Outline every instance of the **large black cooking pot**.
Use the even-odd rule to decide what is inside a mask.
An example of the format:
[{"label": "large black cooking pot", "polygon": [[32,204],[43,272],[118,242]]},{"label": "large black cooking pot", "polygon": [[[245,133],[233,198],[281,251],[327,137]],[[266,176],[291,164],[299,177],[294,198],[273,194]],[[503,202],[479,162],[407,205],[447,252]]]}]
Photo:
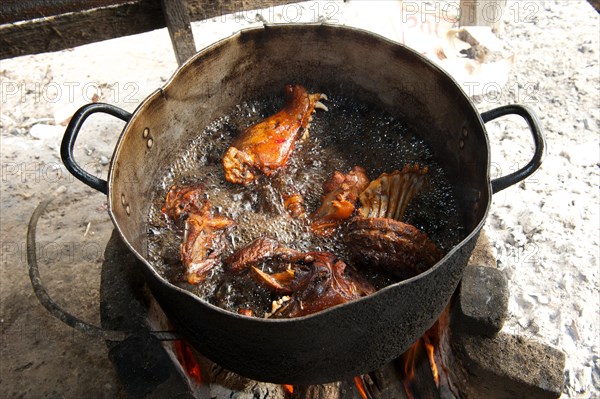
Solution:
[{"label": "large black cooking pot", "polygon": [[[168,82],[142,102],[133,115],[107,104],[91,104],[83,107],[73,117],[66,131],[61,152],[65,165],[78,178],[90,186],[108,195],[109,214],[121,236],[132,252],[142,261],[145,278],[154,295],[174,325],[201,353],[228,369],[258,380],[292,384],[324,383],[368,372],[400,355],[434,323],[454,292],[487,215],[492,194],[522,180],[537,169],[544,154],[544,140],[536,116],[524,106],[511,105],[480,114],[467,96],[450,76],[419,54],[403,46],[361,30],[331,25],[277,25],[245,30],[207,48],[182,65]],[[324,92],[343,90],[352,96],[404,118],[430,147],[453,185],[466,233],[464,239],[431,269],[415,277],[387,287],[368,297],[309,316],[283,320],[257,319],[225,311],[168,282],[147,261],[147,222],[150,203],[149,198],[175,154],[212,121],[227,113],[240,101],[276,95],[286,83],[297,82]],[[484,123],[506,114],[517,114],[524,118],[533,134],[535,149],[531,162],[515,173],[490,181],[490,152]],[[96,112],[109,113],[127,122],[114,151],[107,182],[87,173],[73,160],[73,149],[77,134],[86,118]]]}]

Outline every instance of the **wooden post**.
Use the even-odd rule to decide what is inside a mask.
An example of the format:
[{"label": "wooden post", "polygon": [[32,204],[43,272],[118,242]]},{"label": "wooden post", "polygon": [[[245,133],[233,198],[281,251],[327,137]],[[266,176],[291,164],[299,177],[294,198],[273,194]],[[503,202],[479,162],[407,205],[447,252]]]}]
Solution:
[{"label": "wooden post", "polygon": [[190,22],[190,16],[184,0],[161,0],[161,4],[165,20],[171,39],[178,65],[180,65],[196,53],[196,48]]},{"label": "wooden post", "polygon": [[460,18],[459,22],[460,26],[491,26],[494,31],[500,28],[507,0],[460,0]]}]

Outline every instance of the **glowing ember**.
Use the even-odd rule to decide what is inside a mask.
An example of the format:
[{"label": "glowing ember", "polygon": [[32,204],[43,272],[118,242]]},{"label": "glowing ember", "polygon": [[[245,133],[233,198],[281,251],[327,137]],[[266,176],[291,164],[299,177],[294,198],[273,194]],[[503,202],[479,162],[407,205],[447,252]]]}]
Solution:
[{"label": "glowing ember", "polygon": [[369,396],[367,395],[365,387],[362,379],[360,376],[356,376],[355,378],[354,376],[354,382],[362,398],[363,399],[369,399]]},{"label": "glowing ember", "polygon": [[198,384],[202,384],[202,379],[201,375],[200,366],[195,357],[193,353],[190,345],[184,339],[174,341],[174,350],[176,354],[178,359],[184,370],[190,379],[197,382]]},{"label": "glowing ember", "polygon": [[290,395],[294,393],[294,389],[293,385],[283,384],[282,386],[285,392]]}]

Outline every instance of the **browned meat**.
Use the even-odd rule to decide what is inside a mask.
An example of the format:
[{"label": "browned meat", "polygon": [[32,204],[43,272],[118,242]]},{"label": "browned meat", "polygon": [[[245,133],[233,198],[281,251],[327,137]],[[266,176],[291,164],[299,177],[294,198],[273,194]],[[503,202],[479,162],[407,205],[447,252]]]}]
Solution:
[{"label": "browned meat", "polygon": [[210,203],[206,202],[203,208],[197,213],[191,214],[186,220],[184,237],[181,246],[181,260],[186,269],[185,274],[185,279],[191,284],[198,284],[203,281],[210,270],[221,263],[221,255],[224,245],[224,234],[227,229],[235,223],[232,220],[225,217],[212,214]]},{"label": "browned meat", "polygon": [[285,99],[285,105],[279,112],[248,128],[235,139],[226,153],[222,161],[225,173],[225,177],[229,182],[246,185],[253,181],[257,170],[269,177],[286,165],[294,149],[296,141],[307,131],[311,116],[316,108],[328,109],[318,100],[327,98],[322,94],[309,94],[303,86],[289,84],[284,87]]},{"label": "browned meat", "polygon": [[358,265],[376,267],[381,269],[400,280],[412,277],[425,271],[439,261],[443,255],[434,243],[429,239],[427,235],[411,225],[391,219],[381,218],[363,218],[357,217],[350,222],[345,239],[346,243],[350,248],[353,255],[353,259]]},{"label": "browned meat", "polygon": [[306,217],[306,212],[303,198],[301,194],[295,192],[288,195],[284,195],[283,198],[284,207],[290,216],[295,219],[300,219]]},{"label": "browned meat", "polygon": [[261,263],[273,258],[277,258],[283,256],[292,256],[299,253],[286,247],[282,247],[278,241],[265,237],[260,237],[244,247],[241,248],[236,251],[225,260],[227,266],[227,270],[234,273],[239,273],[249,269],[251,266],[259,266]]},{"label": "browned meat", "polygon": [[406,279],[421,273],[433,266],[443,255],[427,235],[415,227],[401,221],[410,202],[426,183],[427,167],[422,168],[418,165],[408,165],[401,171],[395,171],[389,174],[385,173],[371,182],[359,197],[361,204],[356,217],[348,224],[347,233],[344,238],[357,265],[378,268],[398,279]]},{"label": "browned meat", "polygon": [[189,214],[191,214],[200,212],[205,204],[204,193],[202,187],[198,186],[185,185],[179,186],[173,185],[167,194],[164,205],[161,210],[164,215],[169,219],[177,223],[181,220],[185,219]]},{"label": "browned meat", "polygon": [[418,193],[425,184],[428,171],[427,167],[421,168],[417,164],[413,165],[407,165],[400,171],[395,171],[389,174],[384,173],[376,179],[372,181],[365,190],[361,192],[359,197],[361,205],[358,212],[361,217],[367,218],[377,217],[394,219],[395,220],[402,220],[407,207],[410,202]]},{"label": "browned meat", "polygon": [[334,233],[336,229],[342,221],[347,219],[353,214],[358,196],[367,186],[369,182],[368,178],[363,168],[356,166],[346,175],[335,171],[331,179],[323,184],[323,189],[324,193],[321,206],[310,216],[311,221],[311,229],[315,234],[323,236],[328,236]]},{"label": "browned meat", "polygon": [[[358,298],[375,292],[375,288],[335,255],[327,252],[314,252],[302,253],[279,245],[277,241],[267,238],[259,238],[227,259],[229,270],[234,270],[239,273],[244,270],[250,270],[250,274],[260,285],[277,294],[284,295],[274,302],[270,317],[296,317],[311,314],[339,304],[345,303]],[[263,271],[268,268],[269,272]]]},{"label": "browned meat", "polygon": [[361,277],[334,254],[325,252],[311,252],[303,255],[303,259],[292,265],[292,269],[295,271],[290,298],[273,311],[271,318],[287,318],[304,316],[318,312],[337,305],[343,304],[376,292],[375,288],[367,281]]}]

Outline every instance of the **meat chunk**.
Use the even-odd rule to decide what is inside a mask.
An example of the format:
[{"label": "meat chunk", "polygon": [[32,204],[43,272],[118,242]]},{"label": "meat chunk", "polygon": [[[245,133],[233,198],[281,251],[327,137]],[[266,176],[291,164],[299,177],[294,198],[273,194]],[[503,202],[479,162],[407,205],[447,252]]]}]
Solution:
[{"label": "meat chunk", "polygon": [[317,108],[328,109],[318,100],[327,98],[322,94],[309,94],[304,87],[297,85],[288,85],[284,86],[285,104],[280,111],[257,124],[251,126],[235,138],[222,160],[226,180],[233,183],[246,185],[255,180],[257,170],[269,177],[286,165],[298,139],[307,132],[312,113]]},{"label": "meat chunk", "polygon": [[421,273],[433,266],[443,255],[426,234],[415,227],[401,221],[410,202],[426,183],[427,167],[422,168],[418,165],[407,165],[402,170],[383,174],[369,184],[359,197],[361,205],[358,211],[358,216],[352,219],[348,225],[344,239],[351,252],[353,261],[361,267],[371,267],[380,269],[397,279],[406,279]]},{"label": "meat chunk", "polygon": [[186,218],[190,214],[201,212],[205,204],[204,191],[201,186],[187,185],[173,185],[167,194],[164,205],[161,210],[167,219],[171,220],[177,223]]},{"label": "meat chunk", "polygon": [[216,266],[221,264],[221,255],[225,243],[224,239],[226,230],[235,223],[232,220],[222,216],[217,215],[213,215],[210,203],[206,202],[204,206],[200,212],[192,214],[186,219],[184,237],[181,246],[181,261],[185,268],[185,279],[191,284],[198,284],[202,282],[210,270]]},{"label": "meat chunk", "polygon": [[361,277],[334,254],[327,252],[311,252],[303,253],[280,245],[277,241],[263,237],[254,241],[247,246],[239,250],[227,259],[228,269],[241,274],[244,270],[260,285],[274,293],[282,296],[274,302],[269,317],[297,317],[314,313],[336,305],[342,304],[375,292],[375,288],[367,281]]},{"label": "meat chunk", "polygon": [[310,252],[302,255],[291,267],[294,272],[294,278],[290,285],[293,290],[290,294],[290,299],[273,311],[271,318],[287,318],[304,316],[372,294],[376,291],[370,283],[357,274],[355,270],[348,266],[334,254],[326,252]]},{"label": "meat chunk", "polygon": [[415,276],[427,270],[444,256],[434,243],[429,239],[427,235],[412,225],[391,219],[381,218],[365,218],[357,217],[350,221],[345,239],[346,244],[351,248],[352,258],[358,265],[379,268],[395,278],[401,280]]},{"label": "meat chunk", "polygon": [[349,218],[354,212],[358,196],[369,184],[369,180],[363,168],[356,166],[346,175],[336,170],[331,178],[323,184],[324,196],[323,194],[321,206],[310,216],[311,222],[311,229],[316,235],[327,236],[332,235],[341,222]]}]

